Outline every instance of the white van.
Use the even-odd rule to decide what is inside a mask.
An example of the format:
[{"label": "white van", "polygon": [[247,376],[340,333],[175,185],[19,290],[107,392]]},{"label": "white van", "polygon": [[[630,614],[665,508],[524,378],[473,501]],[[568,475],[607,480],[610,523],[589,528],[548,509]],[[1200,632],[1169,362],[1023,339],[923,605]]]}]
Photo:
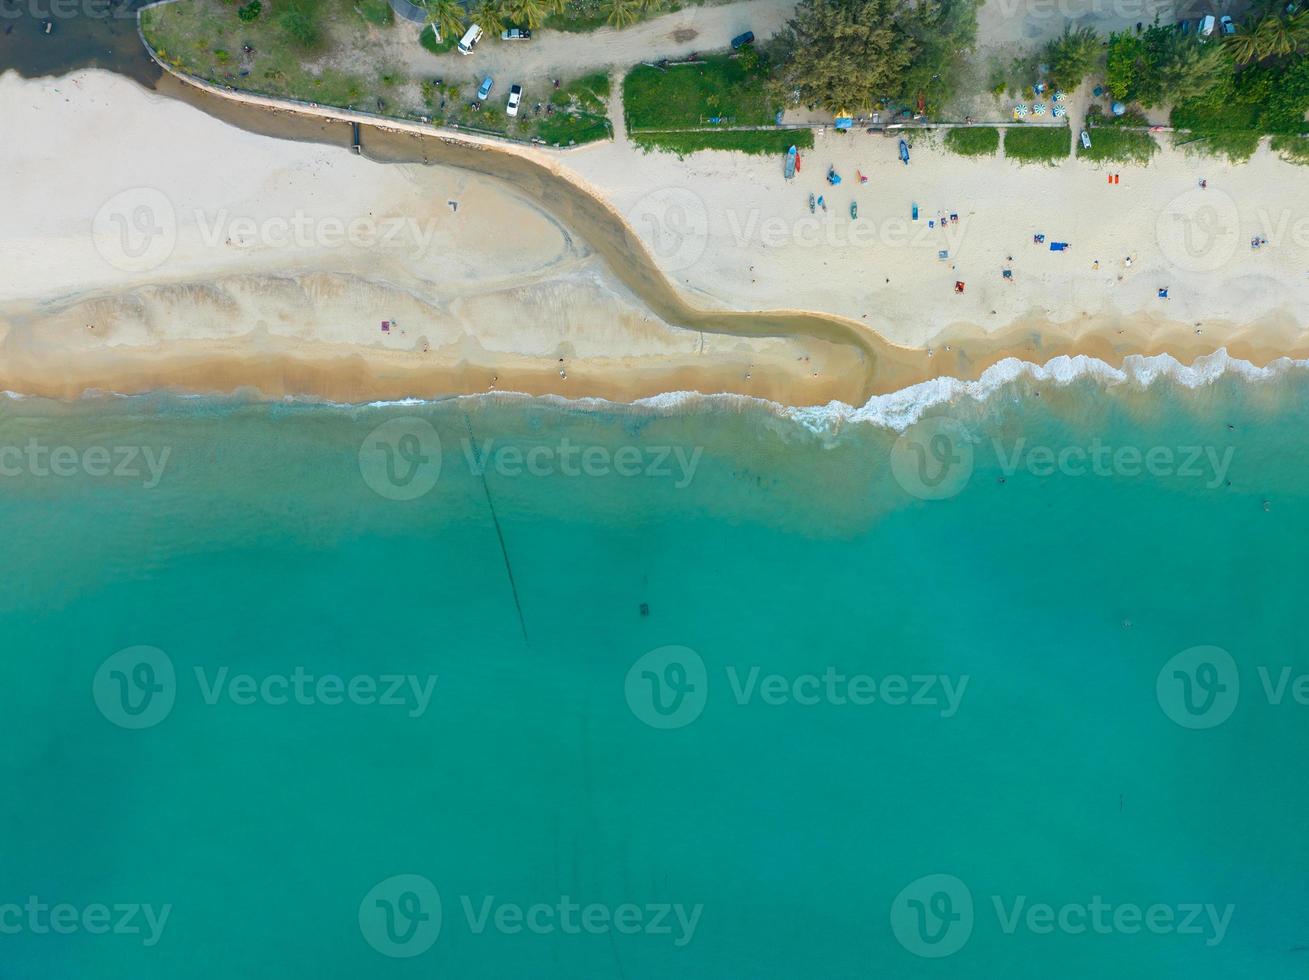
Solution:
[{"label": "white van", "polygon": [[476,24],[472,24],[467,30],[461,39],[458,43],[458,49],[461,54],[468,55],[472,53],[475,47],[482,37],[483,31],[481,27]]},{"label": "white van", "polygon": [[1201,38],[1208,38],[1212,36],[1214,32],[1216,24],[1216,17],[1212,15],[1208,15],[1202,18],[1198,26],[1197,35]]}]

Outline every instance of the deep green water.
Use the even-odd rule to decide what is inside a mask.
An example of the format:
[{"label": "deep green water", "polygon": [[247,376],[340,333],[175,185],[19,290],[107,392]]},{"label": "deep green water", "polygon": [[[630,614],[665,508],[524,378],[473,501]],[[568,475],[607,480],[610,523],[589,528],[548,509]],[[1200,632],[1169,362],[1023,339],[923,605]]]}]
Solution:
[{"label": "deep green water", "polygon": [[[1269,383],[1225,379],[1203,388],[1014,384],[985,401],[935,410],[906,436],[863,423],[823,436],[758,409],[592,410],[527,401],[354,408],[251,405],[165,398],[5,403],[0,410],[0,721],[0,978],[744,977],[1304,977],[1309,970],[1309,852],[1304,761],[1309,707],[1296,702],[1295,678],[1309,669],[1304,626],[1304,544],[1309,538],[1309,381],[1291,374]],[[480,477],[465,457],[469,432],[492,462]],[[1047,474],[1044,447],[1067,464]],[[1078,447],[1102,460],[1082,471]]]}]

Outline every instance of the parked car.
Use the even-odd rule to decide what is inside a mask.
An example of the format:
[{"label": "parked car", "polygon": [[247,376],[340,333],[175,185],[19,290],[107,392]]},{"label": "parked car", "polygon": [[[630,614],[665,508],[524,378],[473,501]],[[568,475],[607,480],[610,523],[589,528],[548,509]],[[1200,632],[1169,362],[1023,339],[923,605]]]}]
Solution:
[{"label": "parked car", "polygon": [[747,31],[731,39],[731,48],[734,50],[739,50],[745,46],[754,43],[755,37],[752,31]]},{"label": "parked car", "polygon": [[1191,28],[1191,22],[1188,18],[1177,22],[1176,28],[1179,34],[1184,37],[1189,35]]},{"label": "parked car", "polygon": [[502,41],[523,40],[531,40],[532,34],[530,29],[513,27],[515,28],[509,28],[503,31],[500,36]]},{"label": "parked car", "polygon": [[515,84],[511,86],[506,109],[506,112],[509,117],[515,117],[518,113],[521,100],[522,90],[522,85]]},{"label": "parked car", "polygon": [[1220,25],[1221,33],[1225,36],[1235,35],[1238,31],[1232,17],[1224,14],[1220,19]]},{"label": "parked car", "polygon": [[472,24],[467,30],[458,43],[458,48],[460,54],[467,55],[471,54],[483,35],[483,30],[478,24]]},{"label": "parked car", "polygon": [[1216,18],[1212,15],[1207,15],[1199,21],[1197,28],[1197,34],[1200,39],[1208,39],[1214,32],[1216,24]]},{"label": "parked car", "polygon": [[490,76],[485,76],[477,91],[477,97],[478,101],[484,101],[489,95],[493,87],[493,78]]}]

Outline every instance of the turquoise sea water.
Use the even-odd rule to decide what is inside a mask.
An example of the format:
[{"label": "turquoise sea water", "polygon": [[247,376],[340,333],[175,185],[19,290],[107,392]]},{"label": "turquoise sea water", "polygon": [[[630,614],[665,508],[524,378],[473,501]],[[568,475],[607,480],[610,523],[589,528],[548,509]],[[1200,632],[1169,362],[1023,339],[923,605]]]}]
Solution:
[{"label": "turquoise sea water", "polygon": [[1303,977],[1309,969],[1309,844],[1304,833],[1306,736],[1303,547],[1309,531],[1309,379],[1291,374],[1259,384],[1228,377],[1206,387],[1013,383],[986,400],[935,409],[905,436],[863,423],[820,435],[760,408],[590,409],[527,400],[352,408],[151,398],[56,404],[10,400],[0,412],[0,521],[5,587],[0,593],[0,978],[343,977]]}]

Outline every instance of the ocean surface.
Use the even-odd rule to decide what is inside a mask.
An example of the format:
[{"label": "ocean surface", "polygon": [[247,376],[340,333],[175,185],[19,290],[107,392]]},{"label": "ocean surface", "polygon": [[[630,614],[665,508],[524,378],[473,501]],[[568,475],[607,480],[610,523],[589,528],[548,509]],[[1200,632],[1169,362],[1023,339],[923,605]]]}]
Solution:
[{"label": "ocean surface", "polygon": [[0,721],[0,978],[321,978],[1302,977],[1309,973],[1309,796],[1302,758],[1309,724],[1303,554],[1309,535],[1309,371],[1169,373],[1141,364],[1134,372],[1010,371],[978,386],[930,386],[857,412],[786,412],[736,399],[667,399],[633,407],[507,398],[354,407],[158,397],[89,399],[73,405],[9,398],[0,405]]}]

